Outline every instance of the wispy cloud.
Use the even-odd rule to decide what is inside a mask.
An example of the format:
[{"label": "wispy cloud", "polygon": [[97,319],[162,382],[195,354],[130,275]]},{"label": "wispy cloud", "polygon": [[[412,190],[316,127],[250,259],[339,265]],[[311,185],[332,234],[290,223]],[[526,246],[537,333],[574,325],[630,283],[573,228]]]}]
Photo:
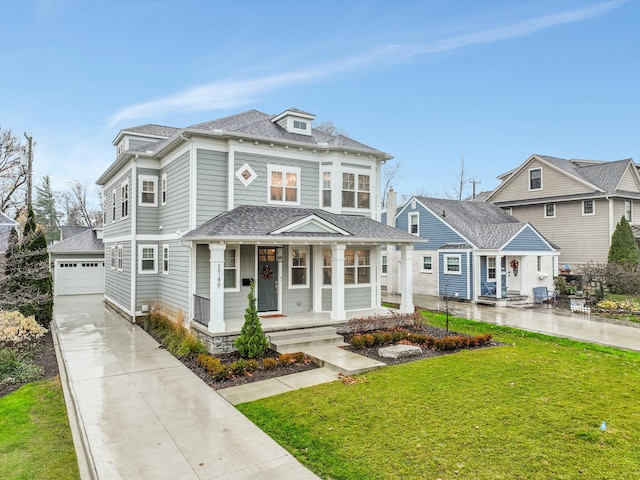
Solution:
[{"label": "wispy cloud", "polygon": [[156,117],[174,111],[205,111],[231,108],[251,104],[261,94],[294,85],[348,73],[359,69],[409,61],[412,57],[450,51],[476,45],[488,44],[528,35],[560,25],[578,22],[603,15],[629,1],[627,0],[614,0],[587,7],[525,20],[508,25],[457,36],[422,44],[407,44],[389,45],[358,56],[312,68],[296,70],[282,74],[244,80],[240,79],[226,79],[190,88],[160,99],[129,106],[118,111],[108,121],[109,128],[123,121]]}]

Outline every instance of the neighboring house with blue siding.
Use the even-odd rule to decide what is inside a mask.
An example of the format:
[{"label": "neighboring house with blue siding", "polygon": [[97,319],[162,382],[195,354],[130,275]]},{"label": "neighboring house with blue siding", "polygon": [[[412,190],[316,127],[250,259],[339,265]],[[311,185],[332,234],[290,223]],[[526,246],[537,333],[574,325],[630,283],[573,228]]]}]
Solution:
[{"label": "neighboring house with blue siding", "polygon": [[216,333],[227,331],[227,319],[243,319],[251,280],[256,282],[257,307],[267,327],[269,317],[315,312],[340,322],[353,312],[366,312],[381,306],[380,249],[385,244],[396,244],[406,254],[402,267],[404,282],[402,312],[412,312],[411,271],[412,235],[380,223],[380,191],[381,166],[392,156],[342,135],[332,135],[313,128],[314,115],[292,108],[278,115],[270,115],[254,110],[181,129],[156,125],[145,125],[121,130],[113,142],[118,156],[96,182],[105,189],[104,241],[106,254],[105,300],[129,318],[143,314],[150,305],[161,304]]},{"label": "neighboring house with blue siding", "polygon": [[[474,301],[489,298],[500,299],[515,296],[533,301],[533,288],[543,286],[553,289],[553,273],[557,268],[558,250],[528,223],[521,222],[493,204],[478,202],[449,200],[423,197],[413,197],[401,206],[396,207],[395,192],[391,192],[387,200],[387,210],[383,217],[386,222],[417,237],[414,244],[413,259],[413,275],[414,293],[419,294],[445,296]],[[383,249],[382,264],[387,266],[383,281],[389,293],[397,293],[397,266],[400,256],[395,248]],[[393,219],[387,217],[387,212],[396,211]]]}]

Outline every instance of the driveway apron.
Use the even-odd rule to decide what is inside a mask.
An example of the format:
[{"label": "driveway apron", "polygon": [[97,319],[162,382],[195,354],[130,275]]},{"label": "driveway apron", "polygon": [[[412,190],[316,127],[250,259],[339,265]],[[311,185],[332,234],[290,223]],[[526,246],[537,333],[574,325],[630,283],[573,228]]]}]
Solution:
[{"label": "driveway apron", "polygon": [[311,479],[318,478],[239,412],[225,399],[205,384],[184,365],[163,349],[147,333],[104,306],[101,295],[55,297],[54,327],[63,366],[60,376],[65,377],[65,397],[77,420],[73,426],[75,445],[87,465],[81,465],[83,477],[103,479],[181,479]]}]

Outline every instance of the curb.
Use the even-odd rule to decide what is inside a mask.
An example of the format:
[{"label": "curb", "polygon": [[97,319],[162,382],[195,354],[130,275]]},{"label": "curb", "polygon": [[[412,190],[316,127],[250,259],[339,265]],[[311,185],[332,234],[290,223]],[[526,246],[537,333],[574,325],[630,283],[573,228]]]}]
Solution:
[{"label": "curb", "polygon": [[50,325],[51,332],[54,345],[65,402],[68,417],[77,458],[80,476],[81,480],[97,480],[98,476],[96,468],[92,457],[83,423],[79,415],[76,396],[72,386],[69,380],[67,369],[67,363],[60,347],[58,335],[58,328],[54,318]]}]

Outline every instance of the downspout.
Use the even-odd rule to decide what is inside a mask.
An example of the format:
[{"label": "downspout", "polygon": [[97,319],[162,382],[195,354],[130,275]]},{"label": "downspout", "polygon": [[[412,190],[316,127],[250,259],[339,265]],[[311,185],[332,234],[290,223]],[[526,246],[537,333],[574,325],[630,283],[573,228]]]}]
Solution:
[{"label": "downspout", "polygon": [[613,215],[613,203],[612,199],[608,196],[604,198],[608,201],[609,207],[609,249],[611,246],[611,239],[614,231],[613,220],[614,222]]},{"label": "downspout", "polygon": [[132,201],[131,222],[131,302],[132,322],[136,324],[136,309],[137,287],[137,210],[138,206],[137,185],[137,165],[138,155],[136,154],[133,160],[131,171],[132,178],[131,185],[132,194],[131,197]]}]

